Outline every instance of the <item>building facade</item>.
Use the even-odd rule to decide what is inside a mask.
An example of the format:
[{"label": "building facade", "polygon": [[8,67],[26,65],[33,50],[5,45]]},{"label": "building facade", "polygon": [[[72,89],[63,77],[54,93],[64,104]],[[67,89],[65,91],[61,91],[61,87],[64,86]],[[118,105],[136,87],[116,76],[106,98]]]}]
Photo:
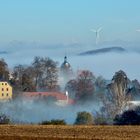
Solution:
[{"label": "building facade", "polygon": [[12,99],[12,88],[8,82],[0,82],[0,100],[7,100]]}]

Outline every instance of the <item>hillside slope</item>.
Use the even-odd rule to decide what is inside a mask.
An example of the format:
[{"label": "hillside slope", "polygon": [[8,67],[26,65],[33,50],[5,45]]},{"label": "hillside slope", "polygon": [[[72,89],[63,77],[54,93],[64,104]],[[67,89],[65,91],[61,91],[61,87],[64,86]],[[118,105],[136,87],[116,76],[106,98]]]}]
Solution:
[{"label": "hillside slope", "polygon": [[94,55],[106,53],[112,52],[121,53],[126,51],[124,48],[120,47],[110,47],[106,48],[103,48],[99,49],[91,50],[84,52],[83,52],[78,55]]}]

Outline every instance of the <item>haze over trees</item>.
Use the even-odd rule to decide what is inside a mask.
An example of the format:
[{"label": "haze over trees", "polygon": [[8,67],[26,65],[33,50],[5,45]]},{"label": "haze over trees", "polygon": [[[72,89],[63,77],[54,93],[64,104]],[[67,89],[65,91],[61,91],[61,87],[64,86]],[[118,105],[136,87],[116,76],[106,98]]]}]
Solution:
[{"label": "haze over trees", "polygon": [[0,79],[1,81],[5,81],[9,80],[9,71],[8,66],[4,59],[0,59]]},{"label": "haze over trees", "polygon": [[35,86],[37,90],[41,88],[41,89],[48,90],[50,91],[58,88],[57,82],[58,80],[57,66],[57,62],[55,62],[51,59],[46,57],[47,58],[35,57],[33,62],[32,65],[34,74]]},{"label": "haze over trees", "polygon": [[102,112],[104,112],[105,116],[108,118],[112,119],[118,114],[122,113],[127,105],[128,101],[132,100],[131,99],[131,96],[129,95],[127,91],[128,91],[128,85],[129,79],[128,79],[126,74],[122,71],[117,71],[119,72],[116,72],[110,84],[107,85],[107,90],[105,94],[103,95],[102,99],[103,105]]},{"label": "haze over trees", "polygon": [[12,75],[13,77],[11,81],[12,85],[14,86],[17,91],[39,91],[37,90],[46,91],[59,90],[59,87],[57,83],[58,79],[58,73],[57,62],[55,62],[49,58],[35,57],[31,65],[29,66],[18,65],[14,67],[13,73]]},{"label": "haze over trees", "polygon": [[140,98],[140,84],[138,80],[136,79],[134,80],[132,80],[132,85],[130,89],[129,87],[129,92],[130,92],[133,100],[139,100]]},{"label": "haze over trees", "polygon": [[28,66],[19,65],[15,66],[12,74],[12,76],[11,83],[15,91],[16,92],[17,90],[17,92],[21,91],[19,92],[26,91],[36,91],[35,85],[34,84],[33,75],[33,71],[32,67]]},{"label": "haze over trees", "polygon": [[[65,91],[67,90],[69,94],[69,97],[75,101],[75,105],[87,105],[87,103],[95,104],[93,103],[99,102],[103,105],[97,113],[94,120],[95,124],[113,124],[113,121],[116,116],[124,112],[128,102],[139,98],[140,84],[138,80],[131,80],[127,77],[126,73],[121,70],[115,73],[112,80],[106,80],[101,76],[95,77],[91,71],[87,70],[82,70],[77,72],[77,76],[73,79],[67,82],[65,86]],[[19,97],[24,92],[48,91],[57,91],[65,92],[60,87],[58,80],[60,67],[59,68],[58,63],[47,57],[35,57],[33,61],[30,65],[18,65],[13,68],[12,72],[8,70],[8,65],[2,58],[0,61],[0,81],[8,81],[12,85],[14,94],[13,98]],[[55,106],[56,98],[52,97],[47,97],[43,96],[36,99],[35,102],[44,102],[49,106]],[[116,119],[120,119],[120,117]]]},{"label": "haze over trees", "polygon": [[84,102],[90,100],[92,98],[93,98],[95,88],[94,85],[95,77],[92,72],[91,72],[87,70],[84,70],[79,72],[77,77],[76,78],[76,79],[71,80],[67,83],[66,88],[69,91],[74,93],[75,94],[75,98],[78,102],[81,101],[79,102]]}]

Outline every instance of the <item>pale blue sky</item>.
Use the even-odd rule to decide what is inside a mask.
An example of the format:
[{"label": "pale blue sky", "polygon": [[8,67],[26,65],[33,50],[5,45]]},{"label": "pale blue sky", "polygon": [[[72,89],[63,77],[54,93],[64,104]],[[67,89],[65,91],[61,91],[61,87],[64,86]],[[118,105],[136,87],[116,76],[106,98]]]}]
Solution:
[{"label": "pale blue sky", "polygon": [[95,34],[90,31],[91,28],[97,28],[102,26],[103,28],[101,35],[101,41],[111,40],[115,40],[119,39],[131,41],[138,40],[140,39],[140,34],[135,31],[136,29],[140,28],[140,0],[0,0],[0,42],[8,42],[13,40],[26,41],[37,41],[51,43],[70,43],[75,42],[86,43],[90,43],[94,42],[95,38]]}]

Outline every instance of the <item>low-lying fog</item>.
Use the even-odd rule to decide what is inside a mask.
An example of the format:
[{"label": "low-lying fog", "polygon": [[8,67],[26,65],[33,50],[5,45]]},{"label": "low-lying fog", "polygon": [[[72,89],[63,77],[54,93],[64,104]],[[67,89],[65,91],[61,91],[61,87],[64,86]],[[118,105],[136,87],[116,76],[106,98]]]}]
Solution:
[{"label": "low-lying fog", "polygon": [[[50,57],[52,59],[59,62],[60,66],[63,61],[63,59],[66,54],[68,56],[68,60],[70,63],[74,71],[76,71],[80,69],[88,69],[92,71],[95,75],[101,75],[105,78],[107,79],[111,79],[114,73],[120,69],[124,70],[130,79],[134,79],[136,78],[140,80],[140,72],[139,74],[140,68],[140,52],[139,43],[135,44],[122,42],[118,43],[118,42],[113,45],[112,45],[105,43],[101,45],[97,46],[85,45],[78,44],[64,45],[60,44],[56,45],[48,45],[36,43],[35,42],[29,43],[19,42],[15,41],[8,44],[0,44],[0,52],[4,51],[8,53],[1,53],[1,57],[5,59],[11,69],[14,65],[21,64],[30,64],[33,60],[34,56]],[[114,47],[112,46],[117,46],[126,49],[126,52],[122,53],[115,52],[109,53],[104,53],[96,55],[86,56],[78,56],[79,53],[84,52],[90,50],[106,47]]]},{"label": "low-lying fog", "polygon": [[[139,44],[135,47],[132,45],[128,47],[119,45],[118,47],[122,47],[128,51],[121,53],[116,52],[87,56],[79,56],[78,54],[82,52],[94,49],[105,47],[112,47],[112,45],[108,46],[106,43],[104,46],[98,46],[96,47],[77,44],[69,45],[48,45],[33,43],[11,42],[13,43],[0,45],[1,58],[5,59],[11,69],[14,66],[18,64],[30,64],[35,56],[49,57],[54,60],[59,62],[59,67],[63,61],[65,55],[68,55],[68,60],[72,67],[74,71],[82,69],[91,70],[96,76],[101,75],[108,80],[111,79],[115,72],[121,69],[126,72],[126,73],[130,79],[136,79],[140,80],[140,53]],[[1,108],[1,112],[9,116],[12,120],[21,122],[32,123],[38,123],[45,120],[56,119],[65,119],[67,123],[73,124],[76,117],[77,112],[84,111],[93,112],[99,108],[99,103],[93,103],[89,105],[85,106],[80,106],[58,107],[52,107],[45,105],[47,104],[23,100],[25,101],[19,101],[7,103]],[[116,44],[113,45],[116,46]]]},{"label": "low-lying fog", "polygon": [[7,102],[0,106],[0,113],[4,114],[10,118],[14,123],[33,123],[37,124],[42,122],[43,121],[55,119],[64,119],[68,124],[72,124],[74,123],[76,118],[77,112],[85,111],[90,112],[94,114],[99,108],[99,104],[98,102],[94,102],[84,105],[74,105],[62,107],[54,106],[49,105],[44,102],[36,102],[32,100],[22,99],[14,101],[8,102]]}]

